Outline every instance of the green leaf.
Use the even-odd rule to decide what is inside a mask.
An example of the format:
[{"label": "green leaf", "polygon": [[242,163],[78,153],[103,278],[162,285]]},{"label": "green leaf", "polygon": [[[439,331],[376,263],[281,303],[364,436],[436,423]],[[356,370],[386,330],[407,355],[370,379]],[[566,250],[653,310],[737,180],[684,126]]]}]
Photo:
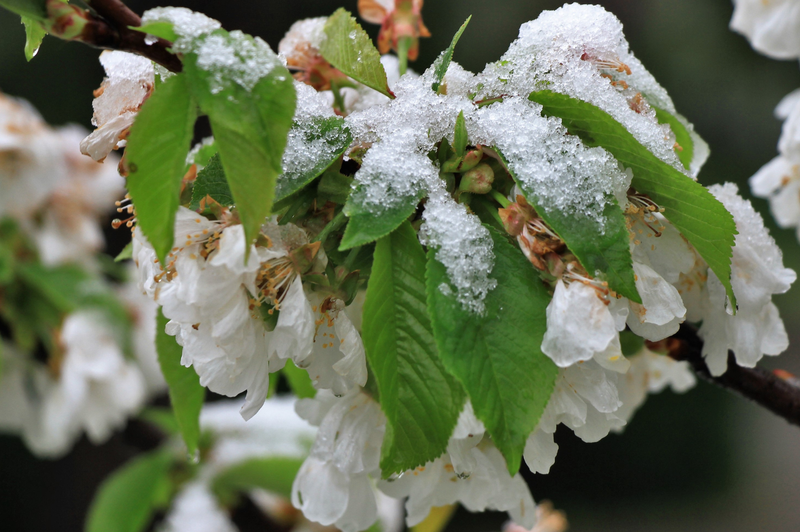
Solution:
[{"label": "green leaf", "polygon": [[352,190],[353,178],[344,175],[338,171],[329,170],[324,173],[321,178],[317,188],[317,197],[324,202],[329,201],[339,204],[345,204]]},{"label": "green leaf", "polygon": [[27,310],[35,314],[37,319],[46,323],[51,327],[59,326],[62,316],[78,310],[93,310],[111,328],[124,352],[128,355],[132,355],[132,324],[127,309],[105,283],[89,274],[77,265],[67,265],[48,267],[37,263],[19,264],[15,270],[23,296],[27,298],[23,304]]},{"label": "green leaf", "polygon": [[689,131],[686,127],[677,117],[666,111],[653,106],[659,124],[668,124],[675,135],[676,141],[679,145],[681,149],[675,151],[684,167],[689,171],[694,155],[694,142]]},{"label": "green leaf", "polygon": [[[518,470],[527,438],[536,426],[554,388],[558,367],[539,349],[546,329],[546,309],[551,297],[526,258],[498,231],[488,228],[494,244],[495,264],[490,276],[497,280],[497,287],[488,294],[485,300],[486,314],[482,316],[464,309],[455,296],[456,291],[451,284],[445,267],[435,259],[435,250],[429,250],[427,269],[427,303],[439,352],[446,369],[460,381],[471,400],[476,416],[483,422],[498,448],[504,456],[511,475]],[[443,291],[443,284],[451,289]]]},{"label": "green leaf", "polygon": [[733,308],[736,308],[735,297],[730,281],[732,249],[737,232],[733,217],[725,208],[706,188],[658,158],[636,140],[631,133],[604,111],[589,103],[550,91],[542,91],[531,93],[530,99],[544,105],[543,114],[559,117],[570,132],[577,135],[589,146],[601,146],[609,152],[621,163],[633,171],[632,185],[638,192],[646,194],[665,210],[663,214],[695,248],[725,287]]},{"label": "green leaf", "polygon": [[283,374],[287,381],[293,393],[299,398],[312,398],[316,396],[316,391],[309,376],[307,371],[303,369],[297,368],[291,360],[287,360],[286,364],[283,369]]},{"label": "green leaf", "polygon": [[[202,44],[209,39],[221,40],[230,50],[233,59],[224,65],[207,65],[207,57],[199,61],[197,54],[191,52],[184,54],[184,71],[191,81],[190,86],[203,112],[208,115],[228,184],[248,242],[254,241],[264,220],[271,212],[277,177],[282,171],[281,161],[295,109],[296,99],[292,77],[288,71],[264,42],[238,32],[230,33],[220,29],[197,40],[196,46],[202,48]],[[256,80],[249,80],[244,73],[255,68],[266,73]]]},{"label": "green leaf", "polygon": [[382,448],[381,471],[384,477],[415,468],[435,459],[444,452],[463,406],[465,397],[460,385],[445,369],[439,356],[426,306],[425,277],[426,259],[424,251],[411,224],[406,221],[395,231],[377,242],[371,276],[369,280],[364,306],[362,332],[367,359],[377,382],[381,407],[387,417],[387,426]]},{"label": "green leaf", "polygon": [[359,200],[362,190],[360,184],[350,196],[343,210],[349,219],[339,250],[345,250],[360,246],[377,240],[387,235],[393,231],[416,211],[417,206],[424,195],[422,191],[395,200],[392,205],[378,214],[373,212]]},{"label": "green leaf", "polygon": [[[641,298],[636,288],[630,249],[630,239],[624,215],[615,198],[609,194],[606,198],[607,204],[603,212],[605,232],[601,234],[596,221],[588,217],[565,213],[556,209],[549,210],[544,208],[533,190],[528,187],[522,180],[517,180],[507,162],[506,166],[529,202],[535,207],[537,212],[554,232],[564,241],[590,275],[599,277],[607,281],[611,289],[637,303],[641,303]],[[499,156],[504,157],[498,150]]]},{"label": "green leaf", "polygon": [[169,473],[174,461],[172,454],[166,448],[136,457],[116,471],[101,484],[89,509],[85,532],[139,532],[144,530],[149,523],[152,515],[159,505],[165,482],[169,484]]},{"label": "green leaf", "polygon": [[178,36],[174,30],[174,27],[172,23],[165,21],[161,21],[157,22],[153,22],[140,26],[129,26],[128,28],[132,30],[141,32],[173,42],[177,40]]},{"label": "green leaf", "polygon": [[46,0],[0,0],[0,6],[19,15],[33,20],[44,21],[47,17]]},{"label": "green leaf", "polygon": [[219,155],[214,155],[205,167],[197,175],[192,192],[191,209],[199,209],[200,203],[207,195],[224,206],[232,206],[234,202]]},{"label": "green leaf", "polygon": [[342,117],[319,117],[303,123],[295,123],[289,133],[289,140],[282,161],[283,173],[279,176],[275,190],[276,202],[284,199],[302,189],[318,177],[340,157],[341,157],[352,141],[352,136]]},{"label": "green leaf", "polygon": [[629,357],[638,354],[644,346],[644,339],[628,330],[620,331],[619,340],[620,338],[621,349],[624,356]]},{"label": "green leaf", "polygon": [[468,133],[463,112],[462,110],[458,116],[455,124],[454,141],[453,149],[457,157],[461,158],[465,155],[467,144],[468,146]]},{"label": "green leaf", "polygon": [[132,258],[133,248],[133,243],[132,241],[127,244],[119,254],[114,258],[114,262],[119,262],[130,259]]},{"label": "green leaf", "polygon": [[171,408],[153,406],[146,407],[138,414],[138,418],[154,425],[168,435],[177,435],[180,430],[178,426],[173,412]]},{"label": "green leaf", "polygon": [[0,285],[7,284],[13,280],[14,272],[15,258],[12,250],[1,241],[0,242]]},{"label": "green leaf", "polygon": [[291,490],[294,479],[304,460],[298,457],[270,457],[266,458],[253,458],[240,462],[221,472],[214,477],[211,486],[212,491],[222,500],[230,500],[235,493],[248,491],[254,488],[259,488],[282,496],[288,500],[291,496]]},{"label": "green leaf", "polygon": [[189,455],[193,455],[197,450],[200,435],[199,418],[205,395],[205,389],[200,385],[199,378],[193,368],[181,366],[181,360],[182,348],[176,343],[175,338],[166,334],[165,329],[168,321],[159,307],[156,323],[156,343],[159,365],[169,388],[169,395],[174,414]]},{"label": "green leaf", "polygon": [[137,224],[153,247],[162,264],[166,264],[166,257],[173,245],[174,219],[178,207],[186,157],[190,149],[194,124],[197,116],[196,107],[187,87],[188,78],[184,75],[178,74],[167,79],[144,103],[132,127],[125,152],[126,159],[130,172],[127,178],[127,186],[136,210]]},{"label": "green leaf", "polygon": [[442,81],[448,69],[453,56],[455,47],[470,21],[472,16],[470,15],[455,34],[449,46],[437,59],[434,63],[434,72],[435,80],[432,85],[432,89],[436,92],[438,92]]},{"label": "green leaf", "polygon": [[37,54],[43,39],[47,32],[40,22],[23,16],[21,20],[25,27],[26,35],[26,42],[24,51],[27,61],[31,61],[33,57]]},{"label": "green leaf", "polygon": [[334,14],[330,16],[324,27],[325,38],[320,46],[320,54],[336,68],[351,78],[393,99],[394,95],[389,88],[385,71],[380,61],[380,54],[373,44],[369,36],[347,10],[340,8]]},{"label": "green leaf", "polygon": [[[212,158],[219,153],[216,144],[213,140],[213,137],[206,137],[198,147],[192,149],[189,156],[192,164],[196,164],[199,170],[201,170],[208,166]],[[187,172],[188,170],[190,165],[187,165]]]}]

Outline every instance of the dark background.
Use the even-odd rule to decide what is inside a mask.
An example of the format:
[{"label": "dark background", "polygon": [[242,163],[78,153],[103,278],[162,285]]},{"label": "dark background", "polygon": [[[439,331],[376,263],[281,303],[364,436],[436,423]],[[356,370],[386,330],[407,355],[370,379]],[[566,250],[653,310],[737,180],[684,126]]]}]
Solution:
[{"label": "dark background", "polygon": [[[527,475],[536,500],[547,498],[566,511],[573,531],[641,531],[698,530],[731,532],[761,530],[779,532],[800,531],[800,432],[775,416],[725,392],[702,383],[683,397],[668,392],[650,399],[621,436],[612,435],[597,444],[583,444],[567,430],[558,432],[559,456],[549,475]],[[671,95],[679,111],[689,119],[711,147],[711,156],[699,178],[705,184],[734,181],[748,197],[747,179],[774,156],[781,125],[771,114],[782,97],[800,85],[800,73],[795,62],[778,62],[753,53],[745,39],[727,30],[733,7],[730,0],[619,0],[598,2],[620,18],[633,51]],[[12,531],[79,531],[95,486],[117,465],[152,443],[134,425],[98,449],[82,440],[68,457],[54,462],[36,461],[16,438],[0,436],[0,529]],[[0,91],[28,99],[52,125],[74,122],[90,127],[92,91],[100,85],[103,73],[97,59],[97,50],[47,37],[38,56],[29,64],[23,56],[24,30],[14,15],[0,10]],[[422,41],[420,59],[411,67],[422,71],[448,44],[453,34],[468,15],[474,16],[456,51],[455,60],[471,71],[481,71],[485,63],[496,60],[513,40],[521,23],[536,18],[542,10],[558,8],[561,2],[533,0],[428,0],[422,13],[434,37]],[[227,29],[239,29],[262,37],[274,48],[294,20],[329,14],[342,5],[355,12],[357,1],[299,0],[291,1],[218,0],[171,2],[217,17]],[[763,364],[799,373],[800,307],[796,289],[776,299],[793,343],[790,351]],[[800,271],[800,247],[792,230],[775,230],[764,199],[753,203],[766,216],[785,254],[786,265]],[[503,514],[473,515],[460,511],[447,530],[498,530],[505,518]],[[148,1],[128,1],[137,13],[160,4]],[[365,26],[374,36],[378,27]]]}]

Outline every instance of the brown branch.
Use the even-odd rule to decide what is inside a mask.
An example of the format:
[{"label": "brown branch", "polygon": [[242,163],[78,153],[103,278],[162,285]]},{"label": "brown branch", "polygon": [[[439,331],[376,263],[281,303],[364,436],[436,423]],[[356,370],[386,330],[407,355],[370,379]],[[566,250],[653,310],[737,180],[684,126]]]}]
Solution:
[{"label": "brown branch", "polygon": [[90,0],[89,3],[99,17],[92,14],[88,15],[88,22],[79,40],[94,47],[129,52],[144,56],[161,65],[173,72],[181,72],[182,64],[179,58],[167,50],[171,43],[163,39],[159,39],[152,44],[145,43],[146,34],[129,28],[141,26],[141,18],[119,0]]},{"label": "brown branch", "polygon": [[698,336],[695,327],[684,323],[673,339],[678,341],[670,342],[669,355],[674,359],[687,361],[699,377],[753,401],[793,424],[800,426],[800,387],[762,368],[745,368],[737,365],[732,351],[728,355],[728,369],[722,376],[712,377],[701,354],[703,342]]}]

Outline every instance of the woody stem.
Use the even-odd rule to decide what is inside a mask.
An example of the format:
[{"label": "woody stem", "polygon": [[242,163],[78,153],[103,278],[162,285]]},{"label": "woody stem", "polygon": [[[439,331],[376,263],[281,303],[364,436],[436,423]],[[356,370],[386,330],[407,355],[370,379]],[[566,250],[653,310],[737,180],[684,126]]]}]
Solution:
[{"label": "woody stem", "polygon": [[800,426],[800,386],[791,383],[762,368],[745,368],[736,364],[733,352],[729,352],[728,369],[723,375],[716,377],[711,375],[702,355],[703,342],[697,334],[697,330],[691,325],[683,324],[673,339],[678,341],[670,345],[669,356],[676,360],[688,362],[694,371],[700,378],[736,393],[756,403],[783,418],[790,423]]},{"label": "woody stem", "polygon": [[105,49],[125,51],[143,56],[159,64],[173,72],[181,72],[182,64],[177,56],[167,50],[172,44],[162,38],[151,44],[145,42],[146,34],[132,29],[141,25],[141,18],[119,0],[88,0],[88,3],[97,14],[88,14],[88,23],[78,40],[94,47]]}]

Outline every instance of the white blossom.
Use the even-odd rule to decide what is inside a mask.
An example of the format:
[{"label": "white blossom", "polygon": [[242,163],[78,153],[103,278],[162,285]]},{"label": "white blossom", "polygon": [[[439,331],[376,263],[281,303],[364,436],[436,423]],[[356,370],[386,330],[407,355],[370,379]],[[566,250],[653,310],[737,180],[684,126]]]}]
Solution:
[{"label": "white blossom", "polygon": [[63,160],[62,139],[46,125],[38,113],[26,101],[13,99],[0,93],[0,191],[0,216],[27,217],[42,205],[50,193],[66,176],[66,169]]},{"label": "white blossom", "polygon": [[[157,304],[141,292],[137,283],[129,281],[123,284],[118,291],[118,295],[125,305],[132,322],[132,348],[139,368],[144,378],[148,396],[153,397],[167,391],[167,384],[161,371],[155,344]],[[131,280],[136,275],[132,264],[128,273]]]},{"label": "white blossom", "polygon": [[[80,264],[90,269],[97,269],[95,254],[101,251],[105,244],[101,224],[112,211],[114,204],[124,193],[124,179],[119,175],[116,164],[100,164],[80,154],[79,147],[80,140],[85,134],[85,130],[77,126],[67,126],[56,131],[61,143],[62,155],[58,164],[66,174],[56,185],[46,200],[37,219],[27,221],[26,227],[35,242],[42,262],[48,265],[71,263]],[[109,162],[116,163],[116,158]]]},{"label": "white blossom", "polygon": [[[281,360],[268,354],[268,332],[261,317],[250,312],[251,298],[261,258],[271,255],[267,249],[256,250],[252,245],[248,262],[244,261],[245,250],[243,230],[240,225],[228,226],[222,232],[217,224],[181,206],[176,216],[175,235],[176,248],[171,255],[166,271],[157,266],[154,252],[138,230],[134,231],[134,257],[140,270],[140,287],[161,305],[164,315],[170,320],[166,329],[183,347],[182,365],[193,366],[200,377],[201,384],[218,393],[232,397],[247,390],[247,400],[241,413],[246,418],[251,417],[263,404],[269,385],[269,374],[284,366]],[[202,256],[209,250],[204,247],[210,239],[215,246],[207,257]]]},{"label": "white blossom", "polygon": [[765,227],[762,219],[749,202],[738,195],[738,189],[733,183],[710,186],[710,190],[733,215],[738,232],[735,243],[731,265],[731,282],[737,301],[736,313],[729,309],[724,287],[714,273],[709,270],[707,287],[709,302],[699,334],[704,341],[703,354],[712,375],[720,375],[726,371],[729,348],[735,353],[737,364],[753,368],[763,355],[778,355],[788,347],[788,338],[777,308],[771,301],[772,295],[786,292],[797,277],[795,272],[783,266],[782,253]]},{"label": "white blossom", "polygon": [[0,426],[13,432],[19,432],[32,452],[40,457],[55,458],[65,455],[84,430],[92,443],[101,444],[134,413],[141,407],[145,397],[144,379],[135,363],[126,360],[114,336],[100,314],[82,311],[70,315],[65,319],[60,336],[63,352],[52,357],[47,368],[19,354],[11,353],[9,366],[4,372],[0,395],[0,410],[5,412],[0,419]]},{"label": "white blossom", "polygon": [[607,301],[598,295],[594,286],[578,281],[571,282],[567,285],[560,279],[556,284],[554,295],[547,308],[547,329],[542,342],[542,351],[546,354],[560,367],[567,367],[579,362],[589,360],[597,354],[601,355],[608,350],[619,350],[618,332],[620,328],[618,322],[612,314]]},{"label": "white blossom", "polygon": [[406,524],[411,527],[421,522],[429,513],[432,507],[442,506],[459,502],[467,509],[474,512],[490,510],[507,511],[512,519],[528,529],[536,524],[535,504],[526,484],[518,473],[512,477],[508,472],[505,460],[500,452],[484,433],[484,427],[475,417],[469,402],[461,414],[445,454],[435,460],[402,475],[398,479],[380,482],[380,489],[392,497],[408,497],[406,504]]},{"label": "white blossom", "polygon": [[320,391],[315,398],[299,400],[296,407],[298,414],[319,429],[310,454],[299,471],[292,487],[292,503],[309,519],[325,525],[334,525],[344,532],[357,532],[371,526],[377,518],[377,504],[375,490],[370,474],[379,475],[380,450],[385,430],[385,418],[378,404],[367,395],[354,389],[343,397],[339,398],[326,391]]},{"label": "white blossom", "polygon": [[730,25],[731,29],[745,35],[750,41],[754,49],[764,54],[777,59],[790,59],[800,57],[800,35],[797,30],[800,25],[800,4],[795,0],[734,0],[735,9]]},{"label": "white blossom", "polygon": [[[161,532],[228,531],[238,530],[232,522],[228,513],[220,504],[210,487],[215,477],[229,468],[250,459],[279,458],[299,458],[305,456],[316,431],[296,415],[294,409],[295,399],[290,397],[274,397],[267,400],[260,411],[249,421],[243,420],[239,413],[242,407],[242,400],[220,401],[204,405],[200,415],[201,429],[213,436],[213,444],[208,450],[194,479],[183,487],[173,502]],[[261,490],[252,490],[247,493],[261,509],[267,509],[259,503],[266,497],[276,497]]]},{"label": "white blossom", "polygon": [[659,393],[668,387],[675,393],[684,393],[695,386],[696,379],[688,362],[674,360],[668,356],[655,353],[643,347],[640,352],[630,358],[632,368],[624,375],[620,376],[617,382],[617,388],[622,405],[614,414],[620,418],[629,421],[634,413],[644,402],[648,394]]},{"label": "white blossom", "polygon": [[155,73],[153,63],[148,59],[135,54],[119,51],[104,51],[99,58],[107,75],[100,88],[95,92],[96,96],[93,103],[94,111],[92,123],[97,129],[82,141],[80,147],[82,153],[89,156],[96,161],[102,162],[112,150],[123,145],[128,131],[144,101],[153,90]]}]

